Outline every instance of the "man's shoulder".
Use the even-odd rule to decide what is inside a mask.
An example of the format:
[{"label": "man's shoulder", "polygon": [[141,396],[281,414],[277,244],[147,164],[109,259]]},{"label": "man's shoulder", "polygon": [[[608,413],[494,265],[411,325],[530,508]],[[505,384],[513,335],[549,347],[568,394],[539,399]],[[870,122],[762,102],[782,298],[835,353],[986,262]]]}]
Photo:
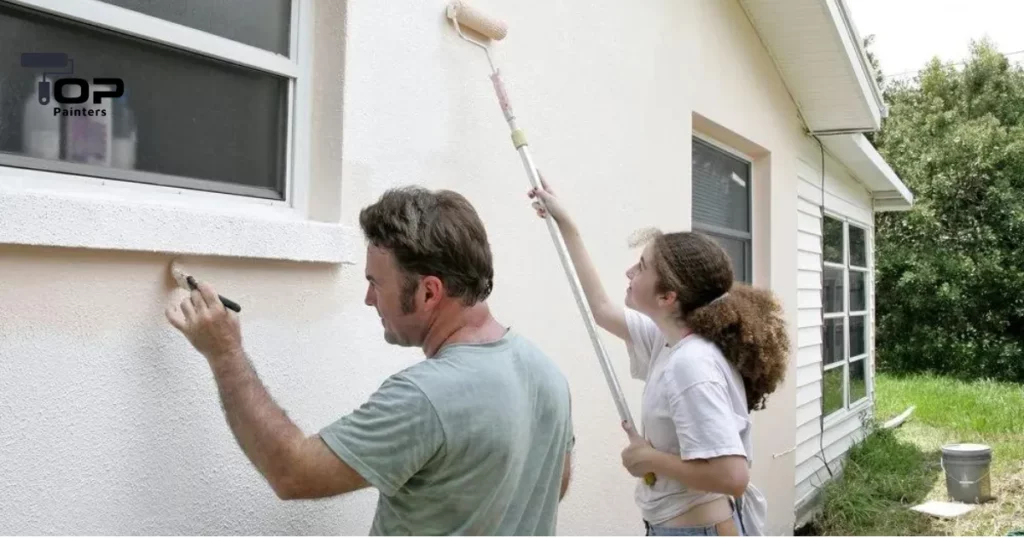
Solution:
[{"label": "man's shoulder", "polygon": [[556,362],[536,344],[522,335],[510,330],[501,340],[492,344],[474,345],[456,345],[445,350],[436,357],[423,360],[396,374],[409,383],[414,384],[430,398],[440,398],[443,394],[463,392],[462,388],[468,383],[476,385],[485,385],[489,382],[504,384],[524,372],[532,372],[534,378],[566,379]]}]

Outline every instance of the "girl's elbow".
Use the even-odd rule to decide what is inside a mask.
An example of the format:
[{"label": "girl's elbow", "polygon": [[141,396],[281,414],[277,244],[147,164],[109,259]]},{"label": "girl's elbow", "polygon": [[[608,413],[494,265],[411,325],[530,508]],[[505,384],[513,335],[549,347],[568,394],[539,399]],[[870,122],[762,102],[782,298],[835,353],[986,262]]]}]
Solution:
[{"label": "girl's elbow", "polygon": [[730,476],[727,493],[736,498],[741,497],[745,492],[750,481],[749,472],[745,464],[744,466],[734,469]]}]

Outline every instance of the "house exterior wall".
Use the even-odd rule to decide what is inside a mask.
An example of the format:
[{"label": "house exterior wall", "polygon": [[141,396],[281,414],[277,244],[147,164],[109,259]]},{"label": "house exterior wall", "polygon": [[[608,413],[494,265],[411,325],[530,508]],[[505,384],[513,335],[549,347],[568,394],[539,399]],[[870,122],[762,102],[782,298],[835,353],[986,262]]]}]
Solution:
[{"label": "house exterior wall", "polygon": [[[172,255],[155,252],[0,245],[0,301],[0,460],[0,484],[0,533],[366,534],[377,495],[369,490],[323,502],[280,502],[242,454],[224,421],[209,368],[162,316],[173,289],[165,271]],[[784,303],[794,343],[798,336],[798,187],[805,146],[795,108],[743,10],[733,0],[655,1],[631,5],[610,1],[592,2],[584,11],[574,2],[477,0],[476,5],[507,20],[511,32],[493,51],[539,167],[573,210],[603,281],[614,297],[626,289],[624,272],[638,254],[626,248],[626,237],[637,228],[690,229],[690,137],[697,130],[754,158],[754,284],[772,288]],[[359,210],[389,187],[412,183],[459,190],[474,203],[488,227],[496,266],[495,291],[490,303],[497,318],[534,340],[557,361],[571,382],[577,440],[573,482],[560,510],[559,534],[634,534],[644,529],[632,497],[634,482],[619,464],[625,436],[545,227],[533,214],[525,195],[528,185],[492,92],[483,53],[458,39],[443,17],[443,1],[392,0],[316,8],[337,15],[339,24],[318,23],[317,52],[329,56],[328,45],[344,41],[344,77],[317,83],[311,170],[317,178],[310,210],[356,228]],[[362,249],[334,264],[222,257],[214,243],[188,266],[243,306],[242,323],[247,349],[270,392],[307,434],[359,406],[387,376],[421,359],[420,352],[386,345],[373,310],[363,305]],[[797,357],[797,348],[785,383],[755,417],[754,482],[769,499],[769,534],[791,533],[795,500]],[[642,384],[629,380],[624,345],[603,335],[635,417],[639,415]],[[231,234],[233,229],[211,226],[195,235]],[[343,88],[343,99],[335,99],[326,88]]]},{"label": "house exterior wall", "polygon": [[[824,198],[821,187],[823,182],[821,147],[809,138],[800,160],[798,214],[798,274],[799,334],[797,343],[796,450],[796,516],[798,525],[812,515],[817,492],[831,477],[841,471],[844,457],[851,447],[865,434],[863,413],[871,413],[873,401],[874,343],[874,271],[873,208],[870,194],[847,169],[825,152],[824,159]],[[822,263],[823,207],[825,214],[844,219],[866,229],[868,262],[871,276],[868,283],[868,375],[868,401],[828,416],[822,423]]]}]

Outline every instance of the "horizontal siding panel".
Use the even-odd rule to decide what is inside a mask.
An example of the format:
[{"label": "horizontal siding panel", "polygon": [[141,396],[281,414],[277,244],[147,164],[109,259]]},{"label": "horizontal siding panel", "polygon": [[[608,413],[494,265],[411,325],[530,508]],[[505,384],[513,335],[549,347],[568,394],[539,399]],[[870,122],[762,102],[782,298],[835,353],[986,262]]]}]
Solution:
[{"label": "horizontal siding panel", "polygon": [[798,308],[819,309],[822,307],[821,294],[820,290],[798,290]]},{"label": "horizontal siding panel", "polygon": [[819,398],[798,407],[796,411],[796,423],[797,427],[801,426],[810,421],[814,421],[817,422],[821,412],[821,402]]},{"label": "horizontal siding panel", "polygon": [[[821,457],[822,452],[818,443],[818,436],[814,436],[797,448],[799,453],[803,447],[806,458],[802,459],[797,455],[796,476],[796,482],[799,488],[805,482],[812,482],[807,486],[822,485],[829,475],[822,462]],[[837,472],[838,467],[832,463],[842,459],[853,445],[863,439],[865,433],[860,429],[856,429],[830,445],[825,445],[824,452],[825,459],[829,460],[832,472]],[[798,493],[797,498],[803,497]]]},{"label": "horizontal siding panel", "polygon": [[801,365],[797,367],[797,387],[802,387],[814,383],[819,383],[822,377],[820,362],[808,363],[810,364]]},{"label": "horizontal siding panel", "polygon": [[798,269],[819,272],[822,270],[822,262],[820,253],[798,251]]},{"label": "horizontal siding panel", "polygon": [[816,384],[813,384],[798,388],[796,396],[796,404],[798,407],[816,399],[820,399],[822,394],[820,383]]},{"label": "horizontal siding panel", "polygon": [[810,455],[801,460],[797,460],[795,472],[795,479],[798,490],[807,481],[811,487],[815,486],[822,487],[829,479],[829,474],[822,461],[822,454],[830,463],[831,469],[834,473],[838,470],[832,462],[843,458],[853,443],[853,439],[828,447],[822,451],[818,441],[817,435],[799,445],[798,450],[807,446]]},{"label": "horizontal siding panel", "polygon": [[816,420],[811,420],[797,427],[796,434],[796,442],[798,446],[802,445],[813,440],[815,443],[817,437],[820,433],[820,421]]},{"label": "horizontal siding panel", "polygon": [[798,230],[815,236],[820,238],[822,225],[821,222],[820,217],[802,212],[798,212]]},{"label": "horizontal siding panel", "polygon": [[852,177],[845,168],[841,167],[836,161],[830,159],[826,162],[828,166],[825,187],[826,193],[830,194],[848,201],[853,204],[866,208],[871,208],[871,195],[867,188]]},{"label": "horizontal siding panel", "polygon": [[[826,424],[823,436],[822,442],[824,446],[829,447],[839,442],[862,427],[858,414],[850,414],[841,421],[833,424]],[[798,447],[797,452],[796,461],[800,462],[804,461],[811,456],[818,453],[817,441],[815,439],[814,446],[809,446]]]},{"label": "horizontal siding panel", "polygon": [[815,344],[802,347],[799,348],[797,354],[797,362],[798,368],[812,364],[816,365],[822,361],[822,348],[820,344]]},{"label": "horizontal siding panel", "polygon": [[801,197],[798,197],[798,201],[797,208],[799,212],[815,216],[820,218],[821,214],[820,201],[820,197],[813,200],[807,200]]},{"label": "horizontal siding panel", "polygon": [[[798,164],[798,177],[816,188],[821,184],[821,176],[820,167],[821,163],[820,158],[816,155],[813,163],[801,158]],[[817,154],[818,148],[815,148]]]},{"label": "horizontal siding panel", "polygon": [[[809,475],[797,483],[795,492],[796,506],[800,506],[804,502],[812,495],[816,494],[818,489],[822,487],[830,478],[829,474],[824,465],[819,458],[816,457],[811,460],[803,463],[803,466],[798,466],[797,470],[800,475]],[[829,468],[835,476],[840,476],[844,466],[845,462],[844,456],[846,452],[837,452],[837,456],[829,461]]]},{"label": "horizontal siding panel", "polygon": [[820,254],[822,252],[821,247],[821,239],[820,235],[811,234],[803,231],[798,231],[798,241],[797,245],[798,249],[805,252],[816,253]]},{"label": "horizontal siding panel", "polygon": [[798,270],[798,289],[803,290],[810,290],[821,291],[821,273],[801,270]]},{"label": "horizontal siding panel", "polygon": [[815,200],[819,205],[821,202],[821,191],[816,182],[812,183],[802,178],[798,183],[798,197],[810,200]]},{"label": "horizontal siding panel", "polygon": [[815,327],[821,325],[821,310],[818,308],[810,308],[808,309],[800,309],[798,312],[798,328]]},{"label": "horizontal siding panel", "polygon": [[816,346],[822,344],[822,336],[820,327],[815,327],[811,328],[804,328],[798,329],[798,346],[802,348],[810,346]]},{"label": "horizontal siding panel", "polygon": [[826,194],[826,209],[831,212],[860,222],[854,222],[855,225],[865,226],[870,227],[873,220],[871,209],[856,205],[846,200],[830,194]]},{"label": "horizontal siding panel", "polygon": [[826,422],[824,436],[824,444],[829,445],[835,442],[858,429],[862,426],[859,413],[849,413],[837,422],[830,424]]}]

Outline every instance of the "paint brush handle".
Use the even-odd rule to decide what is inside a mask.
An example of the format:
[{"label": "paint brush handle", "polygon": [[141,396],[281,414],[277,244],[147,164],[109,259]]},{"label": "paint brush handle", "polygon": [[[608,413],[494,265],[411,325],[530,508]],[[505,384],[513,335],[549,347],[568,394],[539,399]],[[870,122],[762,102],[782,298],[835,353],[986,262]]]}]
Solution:
[{"label": "paint brush handle", "polygon": [[[237,313],[239,313],[241,309],[240,305],[233,301],[223,296],[218,294],[219,299],[225,307]],[[195,280],[192,276],[188,276],[186,279],[189,286],[191,290],[195,290],[199,288]]]}]

